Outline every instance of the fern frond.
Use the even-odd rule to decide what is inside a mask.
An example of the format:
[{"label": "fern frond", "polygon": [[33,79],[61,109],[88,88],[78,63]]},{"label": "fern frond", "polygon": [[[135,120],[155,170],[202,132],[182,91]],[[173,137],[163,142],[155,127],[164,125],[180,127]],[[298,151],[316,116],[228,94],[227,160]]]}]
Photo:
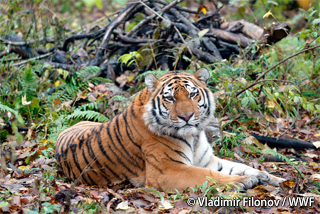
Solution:
[{"label": "fern frond", "polygon": [[96,85],[102,84],[105,83],[112,83],[113,81],[109,79],[101,77],[93,77],[90,79],[90,83],[91,82]]},{"label": "fern frond", "polygon": [[291,165],[296,169],[303,179],[305,179],[304,175],[302,173],[298,168],[290,159],[283,155],[271,149],[266,149],[261,152],[265,153],[270,154],[274,156],[276,156],[280,158],[285,161]]},{"label": "fern frond", "polygon": [[270,155],[276,156],[280,158],[284,161],[285,161],[294,167],[302,177],[303,178],[305,178],[303,174],[302,173],[292,161],[290,161],[290,159],[283,155],[271,149],[264,149],[262,152],[261,150],[254,147],[250,145],[245,145],[249,148],[256,153],[267,154],[272,154]]},{"label": "fern frond", "polygon": [[98,122],[105,122],[109,121],[109,119],[103,115],[97,112],[93,111],[85,111],[75,110],[72,115],[67,116],[67,120],[73,119],[88,120],[92,120]]},{"label": "fern frond", "polygon": [[100,71],[100,67],[96,66],[87,66],[89,67],[85,67],[80,70],[81,71],[76,72],[77,77],[82,78],[80,79],[85,79],[89,76],[93,75],[97,75]]},{"label": "fern frond", "polygon": [[122,95],[116,95],[111,99],[114,100],[119,100],[117,101],[127,100],[128,98]]},{"label": "fern frond", "polygon": [[38,86],[39,80],[38,76],[35,73],[30,67],[25,67],[24,72],[25,73],[22,73],[19,79],[19,81],[22,87],[23,93],[24,94],[30,95],[30,93],[36,93],[36,90]]},{"label": "fern frond", "polygon": [[82,110],[86,111],[89,110],[98,110],[98,103],[97,102],[94,102],[86,104],[80,106],[79,109]]},{"label": "fern frond", "polygon": [[15,116],[19,122],[23,124],[24,122],[20,114],[15,110],[5,105],[0,102],[0,112],[9,112],[13,114],[14,116],[15,114]]}]

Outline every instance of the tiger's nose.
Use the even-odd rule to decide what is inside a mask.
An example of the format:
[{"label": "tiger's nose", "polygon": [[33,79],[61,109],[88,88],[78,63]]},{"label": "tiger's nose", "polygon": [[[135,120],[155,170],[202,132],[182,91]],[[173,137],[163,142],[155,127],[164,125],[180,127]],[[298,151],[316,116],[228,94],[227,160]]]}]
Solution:
[{"label": "tiger's nose", "polygon": [[179,118],[184,120],[184,121],[188,122],[191,117],[194,113],[189,114],[189,113],[186,114],[178,115]]}]

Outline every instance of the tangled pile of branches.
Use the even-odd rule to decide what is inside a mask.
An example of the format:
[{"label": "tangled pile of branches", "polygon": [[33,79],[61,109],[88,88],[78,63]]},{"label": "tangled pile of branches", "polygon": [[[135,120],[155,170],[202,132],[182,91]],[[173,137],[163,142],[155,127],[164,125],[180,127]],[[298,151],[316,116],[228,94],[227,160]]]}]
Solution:
[{"label": "tangled pile of branches", "polygon": [[[40,49],[36,50],[29,45],[30,43],[22,41],[18,36],[8,35],[4,38],[0,38],[0,42],[5,43],[10,47],[0,55],[3,56],[11,52],[15,52],[22,56],[22,59],[40,59],[50,64],[55,68],[60,68],[71,71],[87,66],[98,66],[102,69],[99,75],[113,80],[126,70],[135,70],[141,73],[147,70],[156,69],[184,69],[189,66],[192,61],[199,60],[208,64],[213,64],[224,59],[233,60],[238,53],[245,57],[255,59],[262,48],[267,44],[273,44],[286,36],[290,30],[287,24],[283,22],[275,24],[268,29],[264,29],[256,25],[243,20],[226,22],[219,12],[221,7],[212,12],[204,10],[194,10],[177,5],[183,0],[175,0],[170,3],[163,0],[135,0],[130,3],[113,18],[108,17],[109,23],[104,27],[96,27],[85,33],[81,32],[66,39],[63,44],[49,50]],[[21,62],[14,65],[20,65]],[[127,63],[129,59],[131,63]]]}]

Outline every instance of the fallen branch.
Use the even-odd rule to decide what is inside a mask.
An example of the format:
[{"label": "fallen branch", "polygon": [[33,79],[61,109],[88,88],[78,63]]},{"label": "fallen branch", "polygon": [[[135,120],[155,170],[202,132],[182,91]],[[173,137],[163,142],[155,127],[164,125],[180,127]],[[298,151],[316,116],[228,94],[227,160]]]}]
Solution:
[{"label": "fallen branch", "polygon": [[19,66],[27,63],[31,61],[45,58],[53,54],[53,52],[49,52],[49,53],[39,56],[27,59],[27,60],[22,61],[18,63],[12,64],[12,66]]},{"label": "fallen branch", "polygon": [[[219,11],[221,7],[213,11],[209,11],[193,23],[190,14],[198,14],[198,11],[176,5],[183,0],[174,0],[170,3],[163,0],[133,0],[112,19],[107,17],[109,21],[107,25],[94,28],[87,32],[70,36],[59,47],[60,41],[55,41],[54,52],[52,57],[42,60],[56,68],[72,71],[78,70],[85,66],[98,66],[102,69],[101,76],[115,80],[128,69],[139,73],[161,67],[171,70],[177,69],[182,70],[186,69],[191,63],[188,59],[196,57],[204,63],[211,64],[218,62],[224,59],[233,60],[235,54],[240,54],[243,48],[247,48],[249,56],[253,59],[264,46],[259,46],[255,55],[251,53],[250,45],[264,43],[270,37],[265,37],[266,33],[271,36],[273,32],[261,33],[264,29],[249,22],[241,21],[230,22],[223,24],[224,20]],[[30,46],[15,35],[8,35],[1,41],[8,46],[0,53],[1,57],[15,51],[22,59],[39,59],[46,56],[47,50],[43,48]],[[119,61],[119,57],[132,52],[145,51],[149,49],[157,54],[153,57],[148,57],[141,68],[134,62],[130,67]],[[280,33],[276,39],[281,38],[286,26],[275,24],[272,29]],[[200,36],[199,32],[204,29],[210,30],[205,34]],[[73,43],[79,47],[72,49],[68,47]],[[136,25],[137,17],[145,17]],[[28,61],[24,61],[14,65],[21,65]],[[133,27],[127,34],[128,27]],[[39,53],[43,56],[35,58]],[[75,41],[81,41],[79,46]]]},{"label": "fallen branch", "polygon": [[316,149],[314,145],[313,144],[309,142],[296,140],[279,138],[279,139],[272,137],[267,137],[254,134],[249,134],[255,137],[259,142],[263,143],[267,143],[267,145],[271,147],[282,148],[289,148],[302,149],[307,148]]},{"label": "fallen branch", "polygon": [[105,34],[94,58],[89,62],[89,66],[98,65],[99,65],[102,60],[101,59],[103,55],[104,51],[105,51],[112,33],[113,31],[128,14],[137,6],[137,3],[133,3],[131,4],[130,4],[114,19],[107,25],[106,29]]}]

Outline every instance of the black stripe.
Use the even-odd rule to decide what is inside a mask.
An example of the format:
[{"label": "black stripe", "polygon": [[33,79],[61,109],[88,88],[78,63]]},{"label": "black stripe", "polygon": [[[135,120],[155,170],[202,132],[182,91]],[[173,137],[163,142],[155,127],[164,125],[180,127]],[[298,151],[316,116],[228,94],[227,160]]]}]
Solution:
[{"label": "black stripe", "polygon": [[97,176],[97,172],[94,170],[89,162],[86,157],[84,149],[82,149],[82,155],[88,167],[89,166],[92,172],[93,171]]},{"label": "black stripe", "polygon": [[[107,163],[104,163],[104,166],[116,177],[120,180],[122,180],[118,174],[109,167]],[[110,179],[108,182],[109,184],[112,183]]]},{"label": "black stripe", "polygon": [[[72,153],[73,159],[74,162],[79,171],[80,175],[81,175],[82,170],[80,166],[77,154],[77,144],[73,144],[68,148],[70,148]],[[83,179],[85,183],[89,183],[88,182],[85,177],[86,176],[82,176],[82,180]]]},{"label": "black stripe", "polygon": [[157,109],[156,108],[155,100],[153,98],[152,101],[153,109]]},{"label": "black stripe", "polygon": [[218,166],[217,171],[222,171],[223,167],[220,161],[218,161]]},{"label": "black stripe", "polygon": [[63,164],[63,168],[66,167],[67,169],[68,170],[63,170],[66,174],[67,172],[67,176],[70,177],[71,173],[71,170],[68,162],[67,161],[67,156],[64,156],[62,162],[61,163]]},{"label": "black stripe", "polygon": [[[91,131],[91,135],[89,132],[85,138],[86,140],[87,151],[93,162],[94,161],[98,166],[98,167],[102,169],[103,167],[96,156],[95,155],[95,154],[91,146],[91,143],[95,141],[92,138],[93,133]],[[105,172],[101,170],[102,174],[103,173]]]},{"label": "black stripe", "polygon": [[208,102],[208,107],[206,113],[207,117],[208,116],[211,114],[210,105],[210,101],[209,96],[207,90],[204,90],[206,94]]},{"label": "black stripe", "polygon": [[157,123],[161,125],[163,125],[160,121],[160,120],[157,115],[156,113],[156,109],[154,109],[153,108],[152,113],[155,118]]},{"label": "black stripe", "polygon": [[160,106],[160,99],[158,95],[157,100],[158,104],[157,102],[158,106],[158,110],[161,117],[162,116],[163,118],[163,116]]},{"label": "black stripe", "polygon": [[158,167],[152,163],[147,159],[146,158],[146,162],[148,162],[148,164],[149,164],[159,171],[162,175],[163,173],[163,171]]},{"label": "black stripe", "polygon": [[122,115],[120,114],[119,116],[115,118],[116,122],[116,126],[119,136],[121,139],[122,141],[122,136],[120,132],[119,121],[119,117]]},{"label": "black stripe", "polygon": [[169,134],[168,136],[173,137],[171,138],[177,139],[183,142],[187,145],[188,145],[188,146],[192,151],[192,148],[190,144],[184,139],[180,137],[173,134]]},{"label": "black stripe", "polygon": [[168,111],[168,108],[163,104],[165,103],[162,103],[162,107],[167,111]]},{"label": "black stripe", "polygon": [[[194,138],[194,144],[193,142],[195,152],[196,152],[198,147],[199,141],[199,135],[196,135]],[[194,125],[197,127],[198,124]]]},{"label": "black stripe", "polygon": [[131,114],[132,114],[134,118],[136,118],[136,114],[135,114],[133,106],[134,106],[133,102],[132,105],[130,109],[131,110]]},{"label": "black stripe", "polygon": [[90,184],[93,185],[97,185],[97,184],[91,177],[88,173],[82,175],[86,175],[87,177],[91,182]]},{"label": "black stripe", "polygon": [[[102,141],[100,133],[101,132],[93,131],[95,133],[99,148],[101,151],[103,155],[104,156],[114,165],[116,165],[116,163],[110,158],[105,149],[102,143]],[[110,122],[108,125],[109,127]],[[111,140],[112,142],[112,139]]]},{"label": "black stripe", "polygon": [[193,163],[191,161],[186,154],[180,151],[176,150],[174,150],[175,152],[185,159],[191,163]]},{"label": "black stripe", "polygon": [[[121,153],[127,161],[140,169],[142,169],[140,165],[139,167],[139,165],[135,159],[134,160],[131,154],[130,154],[122,143],[122,142],[119,137],[116,130],[116,127],[114,127],[114,130],[116,138],[121,147],[126,154],[127,155],[123,155],[123,153]],[[116,122],[120,116],[119,114],[119,117],[116,118]],[[120,150],[117,148],[116,148],[116,149]]]},{"label": "black stripe", "polygon": [[108,146],[111,151],[115,156],[120,164],[123,166],[127,169],[127,171],[136,176],[138,176],[138,174],[137,173],[132,171],[131,169],[122,162],[121,158],[119,158],[119,157],[112,149],[110,145],[108,145]]},{"label": "black stripe", "polygon": [[[90,139],[93,134],[95,134],[95,136],[97,139],[99,147],[103,154],[103,155],[106,154],[105,157],[109,159],[111,163],[115,164],[112,160],[107,154],[102,145],[100,133],[98,135],[98,132],[94,130],[90,136],[88,133],[87,139],[86,137],[87,141],[86,144],[88,148],[88,152],[90,156],[93,160],[98,166],[99,171],[100,169],[101,175],[108,181],[109,179],[110,183],[111,183],[110,179],[108,177],[108,176],[104,170],[105,169],[102,165],[98,160],[95,155],[91,147],[92,146],[88,144],[89,140],[90,142],[94,141],[94,139]],[[112,170],[111,170],[109,166],[105,164],[104,164],[107,169],[113,173],[118,179],[122,179]],[[110,124],[109,122],[108,126]]]},{"label": "black stripe", "polygon": [[202,155],[201,158],[200,158],[198,163],[200,164],[204,157],[208,151],[209,150],[209,146],[207,144],[207,147],[205,151]]},{"label": "black stripe", "polygon": [[[126,132],[129,139],[135,146],[139,148],[139,150],[141,150],[141,146],[139,145],[135,142],[134,142],[129,133],[130,130],[131,134],[133,133],[127,120],[127,111],[125,111],[123,115],[123,118],[125,122],[126,126]],[[142,159],[140,156],[139,159],[140,157],[142,161]],[[129,132],[128,130],[129,128]]]},{"label": "black stripe", "polygon": [[[204,96],[203,89],[199,89],[199,91],[200,91],[202,96],[199,96],[204,98],[204,103],[202,105],[198,105],[199,109],[200,107],[204,107],[204,106],[206,103],[205,94]],[[200,100],[199,99],[199,101],[200,101]]]},{"label": "black stripe", "polygon": [[[109,143],[108,146],[110,150],[114,155],[117,159],[119,163],[127,169],[130,173],[136,175],[134,176],[138,176],[138,174],[137,173],[132,171],[129,167],[122,162],[121,158],[119,158],[119,157],[111,147]],[[109,127],[111,123],[109,123],[107,127],[107,131],[110,138],[110,141],[115,149],[117,149],[117,150],[122,156],[126,158],[120,151],[116,146],[114,143],[114,141],[111,134],[110,133],[110,127]]]},{"label": "black stripe", "polygon": [[233,166],[230,171],[229,174],[230,176],[232,172],[234,167],[236,166]]},{"label": "black stripe", "polygon": [[[135,163],[134,163],[131,161],[135,159],[133,159],[127,158],[129,157],[127,156],[132,157],[126,149],[122,143],[116,131],[116,127],[114,125],[114,133],[118,143],[121,146],[122,150],[118,148],[115,144],[111,134],[109,125],[108,123],[107,131],[110,138],[110,140],[114,148],[120,153],[122,157],[124,157],[127,161],[135,166],[137,166],[141,169],[143,169],[139,166],[135,160]],[[120,162],[122,161],[119,159],[118,155],[113,151],[115,150],[111,150],[117,158],[117,159],[121,161],[119,161]],[[125,151],[126,155],[123,154],[122,151]],[[118,119],[120,115],[115,118],[116,120]],[[125,165],[122,163],[123,166],[127,168],[126,165]]]},{"label": "black stripe", "polygon": [[123,177],[124,175],[125,180],[129,180],[128,181],[130,180],[128,176],[126,174],[122,173]]},{"label": "black stripe", "polygon": [[[75,181],[78,177],[77,178],[73,171],[71,171],[72,173],[73,181]],[[71,176],[70,177],[71,179]]]},{"label": "black stripe", "polygon": [[209,165],[209,164],[211,160],[210,158],[207,163],[202,167],[205,168]]},{"label": "black stripe", "polygon": [[[155,138],[152,139],[164,145],[172,151],[173,151],[175,150],[170,147],[170,146],[163,142],[158,140]],[[179,148],[183,148],[181,146],[176,144],[176,146],[178,146]],[[172,145],[174,143],[168,140]]]},{"label": "black stripe", "polygon": [[157,157],[152,154],[147,154],[144,156],[148,157],[149,156],[153,158],[158,162],[160,162],[157,158]]},{"label": "black stripe", "polygon": [[164,154],[172,161],[178,163],[186,165],[186,164],[178,160],[176,160],[172,158],[165,152]]}]

